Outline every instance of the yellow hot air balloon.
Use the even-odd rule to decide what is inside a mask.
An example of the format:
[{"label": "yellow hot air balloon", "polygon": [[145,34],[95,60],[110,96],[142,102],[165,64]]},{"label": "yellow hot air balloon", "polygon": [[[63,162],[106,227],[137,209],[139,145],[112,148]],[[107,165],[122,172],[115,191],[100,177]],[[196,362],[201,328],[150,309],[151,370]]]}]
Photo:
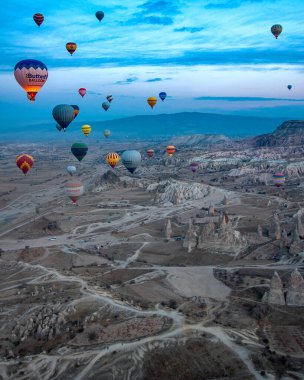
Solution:
[{"label": "yellow hot air balloon", "polygon": [[67,43],[66,44],[66,48],[68,52],[72,55],[74,55],[72,54],[76,51],[77,47],[77,44],[73,42],[69,42]]},{"label": "yellow hot air balloon", "polygon": [[149,97],[147,100],[148,103],[152,109],[154,109],[152,108],[156,105],[157,101],[157,98],[155,97]]},{"label": "yellow hot air balloon", "polygon": [[113,152],[114,153],[109,153],[106,157],[106,162],[114,169],[117,164],[118,164],[120,160],[120,156],[117,153]]},{"label": "yellow hot air balloon", "polygon": [[92,129],[90,125],[83,125],[82,127],[82,131],[86,137],[87,136],[88,136],[91,131],[91,129]]}]

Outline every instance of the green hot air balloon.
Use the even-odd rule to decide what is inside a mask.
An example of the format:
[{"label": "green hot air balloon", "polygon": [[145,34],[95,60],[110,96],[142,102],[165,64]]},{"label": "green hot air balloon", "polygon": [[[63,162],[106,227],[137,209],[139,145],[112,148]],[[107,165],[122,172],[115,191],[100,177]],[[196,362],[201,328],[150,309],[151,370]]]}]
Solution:
[{"label": "green hot air balloon", "polygon": [[56,124],[56,127],[59,132],[63,129],[59,124]]},{"label": "green hot air balloon", "polygon": [[110,103],[108,102],[103,102],[102,105],[103,108],[106,112],[110,107]]},{"label": "green hot air balloon", "polygon": [[76,142],[72,145],[71,150],[72,154],[80,161],[86,156],[88,150],[88,146],[85,143],[81,142]]},{"label": "green hot air balloon", "polygon": [[104,129],[103,135],[104,133],[104,137],[109,138],[110,134],[110,130],[106,129],[105,131]]},{"label": "green hot air balloon", "polygon": [[100,22],[104,17],[104,12],[102,11],[97,11],[95,15],[96,15],[96,17]]},{"label": "green hot air balloon", "polygon": [[52,112],[54,118],[57,123],[65,130],[74,119],[75,114],[74,112],[74,108],[70,105],[65,104],[62,104],[55,106]]},{"label": "green hot air balloon", "polygon": [[125,150],[121,156],[121,160],[123,164],[127,169],[130,173],[133,173],[140,164],[141,162],[141,153],[136,150]]}]

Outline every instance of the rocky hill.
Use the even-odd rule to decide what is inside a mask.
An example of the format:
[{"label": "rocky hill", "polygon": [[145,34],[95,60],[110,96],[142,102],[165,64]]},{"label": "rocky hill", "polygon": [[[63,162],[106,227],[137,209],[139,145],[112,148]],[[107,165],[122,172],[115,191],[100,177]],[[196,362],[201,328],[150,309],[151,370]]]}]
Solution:
[{"label": "rocky hill", "polygon": [[299,145],[303,145],[304,141],[304,120],[291,120],[282,123],[273,133],[268,134],[264,134],[256,137],[252,139],[254,147],[261,147],[266,146],[264,147],[282,146]]},{"label": "rocky hill", "polygon": [[191,135],[188,135],[176,136],[171,139],[169,143],[174,144],[180,146],[206,146],[215,144],[222,143],[229,141],[229,138],[224,135],[220,134],[195,134]]}]

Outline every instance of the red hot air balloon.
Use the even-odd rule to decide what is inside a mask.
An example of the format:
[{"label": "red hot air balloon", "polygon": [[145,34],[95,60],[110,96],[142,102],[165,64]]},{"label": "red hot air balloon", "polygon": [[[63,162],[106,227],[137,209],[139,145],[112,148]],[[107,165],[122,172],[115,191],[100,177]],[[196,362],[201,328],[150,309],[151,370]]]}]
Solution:
[{"label": "red hot air balloon", "polygon": [[148,149],[147,151],[147,155],[151,158],[155,157],[154,156],[154,152],[155,153],[153,149]]},{"label": "red hot air balloon", "polygon": [[43,13],[42,15],[41,13],[37,13],[33,15],[33,19],[36,24],[40,27],[41,24],[43,23],[44,19]]},{"label": "red hot air balloon", "polygon": [[200,165],[196,162],[192,162],[189,166],[191,171],[194,173],[196,172],[199,166]]},{"label": "red hot air balloon", "polygon": [[26,175],[33,165],[34,161],[33,157],[31,155],[25,154],[21,154],[16,157],[16,164],[22,172]]},{"label": "red hot air balloon", "polygon": [[84,97],[86,94],[86,89],[84,88],[80,88],[78,91],[81,96]]}]

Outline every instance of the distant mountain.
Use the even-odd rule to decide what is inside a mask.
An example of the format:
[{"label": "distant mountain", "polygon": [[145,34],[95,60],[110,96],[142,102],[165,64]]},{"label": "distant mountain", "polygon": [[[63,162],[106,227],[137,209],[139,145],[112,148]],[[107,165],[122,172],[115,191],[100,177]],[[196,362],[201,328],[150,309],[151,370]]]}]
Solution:
[{"label": "distant mountain", "polygon": [[[184,113],[135,116],[107,121],[87,121],[86,123],[92,125],[92,131],[91,135],[95,138],[103,138],[102,133],[103,129],[110,129],[112,138],[124,139],[128,138],[132,139],[136,138],[145,139],[164,137],[166,138],[178,135],[205,134],[221,134],[232,137],[238,137],[255,136],[262,133],[270,132],[285,120],[281,118],[272,118],[229,115],[216,114],[193,112],[182,112]],[[60,132],[66,140],[84,137],[80,129],[81,123],[74,121],[68,128],[66,133],[57,131],[55,126],[55,122],[32,126],[25,126],[8,129],[2,132],[1,137],[6,140],[30,141],[57,140]]]},{"label": "distant mountain", "polygon": [[291,121],[286,121],[281,124],[273,133],[265,134],[256,137],[252,140],[254,146],[258,147],[269,146],[267,147],[276,146],[304,145],[304,120],[289,120]]},{"label": "distant mountain", "polygon": [[194,135],[189,135],[175,136],[170,140],[169,144],[174,144],[180,146],[182,145],[187,146],[204,146],[227,142],[227,141],[231,140],[226,136],[221,134],[222,135],[214,134],[192,134]]}]

